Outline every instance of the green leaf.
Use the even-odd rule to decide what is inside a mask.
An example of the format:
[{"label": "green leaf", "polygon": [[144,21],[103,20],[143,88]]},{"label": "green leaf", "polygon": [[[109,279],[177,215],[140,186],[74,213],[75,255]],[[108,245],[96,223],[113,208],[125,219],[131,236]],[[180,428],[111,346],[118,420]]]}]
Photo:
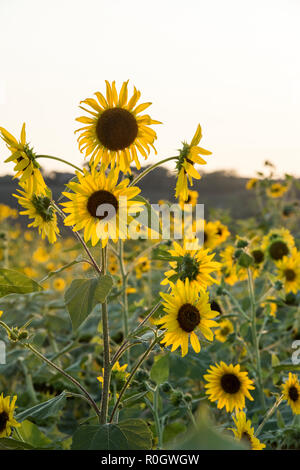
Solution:
[{"label": "green leaf", "polygon": [[16,293],[21,294],[25,294],[40,291],[44,289],[35,281],[31,279],[25,275],[17,271],[1,268],[0,271],[0,297],[3,297],[9,294]]},{"label": "green leaf", "polygon": [[300,364],[284,363],[277,365],[274,368],[275,371],[277,372],[284,371],[288,371],[292,372],[293,371],[300,371]]},{"label": "green leaf", "polygon": [[31,446],[31,445],[21,441],[13,439],[14,438],[1,438],[0,441],[0,450],[32,450],[35,448]]},{"label": "green leaf", "polygon": [[141,419],[130,419],[119,422],[118,426],[126,437],[128,444],[128,448],[131,450],[148,450],[152,448],[152,434],[149,428],[145,422]]},{"label": "green leaf", "polygon": [[168,354],[158,358],[154,363],[151,369],[150,376],[152,381],[159,385],[167,381],[169,376],[169,358]]},{"label": "green leaf", "polygon": [[97,304],[104,302],[113,285],[113,281],[111,275],[103,275],[99,277],[88,279],[77,279],[73,280],[70,287],[65,291],[65,303],[71,318],[73,329],[77,329],[89,315]]},{"label": "green leaf", "polygon": [[62,392],[61,394],[54,398],[30,408],[25,410],[17,415],[15,419],[20,422],[28,418],[41,419],[45,419],[51,417],[55,417],[65,404],[66,396],[65,392]]},{"label": "green leaf", "polygon": [[125,436],[118,426],[114,424],[106,424],[101,426],[91,425],[90,426],[86,425],[80,426],[73,435],[72,450],[128,450],[128,444],[127,440]]},{"label": "green leaf", "polygon": [[14,432],[14,436],[18,439],[20,435],[20,439],[29,444],[35,448],[45,448],[45,447],[49,448],[51,441],[45,434],[41,432],[37,426],[31,422],[27,420],[22,422],[21,427],[18,427],[18,433]]}]

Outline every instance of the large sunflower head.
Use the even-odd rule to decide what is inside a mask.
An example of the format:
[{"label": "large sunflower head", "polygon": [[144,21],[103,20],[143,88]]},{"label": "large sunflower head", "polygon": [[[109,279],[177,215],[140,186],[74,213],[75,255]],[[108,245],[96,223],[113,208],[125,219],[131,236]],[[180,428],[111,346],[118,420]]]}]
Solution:
[{"label": "large sunflower head", "polygon": [[186,355],[188,351],[189,339],[193,348],[196,353],[200,352],[200,343],[196,332],[199,331],[209,341],[213,341],[213,333],[210,329],[218,325],[213,319],[217,316],[217,312],[212,311],[210,306],[208,294],[196,285],[190,283],[187,278],[184,282],[179,280],[172,287],[171,294],[161,293],[160,294],[164,300],[163,304],[166,315],[154,322],[158,325],[162,325],[162,328],[166,329],[162,342],[167,346],[172,345],[171,351],[175,350],[181,345],[182,356]]},{"label": "large sunflower head", "polygon": [[265,448],[265,444],[261,443],[258,438],[255,437],[254,433],[254,429],[251,425],[251,420],[247,420],[245,412],[239,411],[233,419],[236,428],[229,428],[234,434],[236,439],[244,443],[249,449],[254,450],[261,450]]},{"label": "large sunflower head", "polygon": [[282,229],[274,229],[270,231],[267,235],[263,237],[262,244],[262,250],[266,252],[270,258],[274,261],[280,260],[285,256],[289,255],[291,251],[295,244],[294,239],[288,229],[280,228]]},{"label": "large sunflower head", "polygon": [[210,254],[208,249],[199,248],[198,250],[187,250],[186,246],[189,241],[185,239],[183,247],[176,242],[173,242],[173,248],[169,252],[174,261],[169,262],[171,269],[165,273],[166,278],[160,283],[164,285],[170,282],[174,282],[178,279],[183,281],[187,278],[189,279],[191,286],[193,283],[205,289],[208,285],[219,282],[211,276],[211,273],[216,272],[220,269],[221,265],[220,263],[213,260],[215,253]]},{"label": "large sunflower head", "polygon": [[[128,97],[128,81],[124,82],[118,95],[114,80],[111,84],[106,80],[106,98],[99,92],[95,93],[96,98],[89,98],[81,102],[85,105],[79,107],[90,114],[87,116],[83,116],[76,119],[85,126],[75,131],[80,133],[78,140],[80,151],[84,152],[86,157],[90,155],[90,162],[96,165],[100,162],[105,167],[118,165],[123,172],[130,171],[130,164],[134,161],[138,169],[140,169],[140,164],[138,154],[140,154],[146,159],[148,156],[151,147],[156,151],[153,144],[157,137],[155,131],[148,126],[155,124],[159,124],[159,121],[152,120],[150,116],[146,114],[141,114],[144,110],[150,106],[150,102],[137,105],[138,100],[140,99],[141,93],[134,86],[134,92],[131,98]],[[90,109],[85,109],[87,105]]]},{"label": "large sunflower head", "polygon": [[63,192],[63,195],[71,200],[62,204],[65,212],[69,214],[64,220],[65,225],[72,226],[74,231],[78,231],[84,228],[84,237],[85,241],[91,240],[93,247],[100,239],[102,242],[102,247],[106,246],[109,238],[115,242],[119,239],[124,239],[128,238],[128,224],[134,220],[131,215],[141,211],[143,203],[132,199],[141,191],[136,187],[128,187],[129,179],[125,179],[118,183],[119,175],[119,168],[112,168],[107,175],[104,169],[98,172],[93,165],[90,171],[84,170],[84,173],[77,172],[78,182],[70,182],[67,186],[73,192]]},{"label": "large sunflower head", "polygon": [[292,410],[295,415],[300,414],[300,386],[298,378],[296,374],[289,373],[289,376],[287,381],[282,385],[282,389],[284,398],[288,403]]},{"label": "large sunflower head", "polygon": [[43,190],[46,186],[42,175],[40,171],[40,167],[36,160],[34,151],[29,145],[26,140],[25,122],[22,127],[21,133],[19,141],[4,128],[0,127],[0,135],[6,144],[11,153],[10,157],[8,157],[4,162],[14,162],[15,166],[14,169],[16,173],[13,178],[19,178],[20,182],[27,182],[30,191]]},{"label": "large sunflower head", "polygon": [[277,274],[279,279],[283,282],[286,293],[292,292],[296,294],[300,288],[300,254],[295,247],[292,250],[291,256],[284,256],[282,260],[275,262],[278,270]]},{"label": "large sunflower head", "polygon": [[178,176],[176,187],[175,195],[178,199],[180,197],[184,201],[188,201],[188,179],[191,186],[193,183],[193,178],[200,179],[201,177],[197,170],[194,167],[195,164],[199,164],[203,165],[207,163],[200,155],[211,155],[211,152],[203,148],[198,146],[199,143],[202,137],[202,131],[199,123],[195,133],[195,134],[190,144],[183,142],[183,145],[179,152],[176,165]]},{"label": "large sunflower head", "polygon": [[20,204],[25,210],[19,212],[34,220],[27,227],[34,227],[38,228],[39,233],[44,240],[46,236],[51,244],[57,240],[57,235],[60,233],[57,225],[57,217],[54,209],[51,204],[51,200],[49,197],[48,192],[46,187],[42,189],[33,192],[27,180],[24,184],[20,183],[22,190],[17,190],[19,194],[14,194]]},{"label": "large sunflower head", "polygon": [[2,392],[0,399],[0,438],[10,436],[11,432],[11,427],[19,427],[20,425],[14,418],[14,411],[16,407],[15,405],[17,398],[16,394],[10,402],[10,396],[4,397]]},{"label": "large sunflower head", "polygon": [[240,365],[228,365],[221,361],[220,363],[213,366],[208,370],[208,374],[204,375],[204,379],[209,383],[205,384],[206,392],[209,396],[209,400],[213,402],[217,402],[217,406],[219,409],[226,407],[226,412],[231,412],[234,410],[232,409],[241,410],[245,407],[245,397],[253,401],[253,399],[248,390],[254,390],[253,381],[248,378],[248,373],[240,370]]}]

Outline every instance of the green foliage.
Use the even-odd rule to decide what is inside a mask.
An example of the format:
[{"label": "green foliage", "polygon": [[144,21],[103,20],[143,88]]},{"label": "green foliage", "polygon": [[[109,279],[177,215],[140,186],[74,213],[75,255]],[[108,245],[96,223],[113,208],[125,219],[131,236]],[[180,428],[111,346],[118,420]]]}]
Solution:
[{"label": "green foliage", "polygon": [[41,291],[42,287],[36,282],[20,272],[9,269],[1,268],[0,271],[0,297],[3,297],[9,294],[16,293],[20,294],[24,294]]}]

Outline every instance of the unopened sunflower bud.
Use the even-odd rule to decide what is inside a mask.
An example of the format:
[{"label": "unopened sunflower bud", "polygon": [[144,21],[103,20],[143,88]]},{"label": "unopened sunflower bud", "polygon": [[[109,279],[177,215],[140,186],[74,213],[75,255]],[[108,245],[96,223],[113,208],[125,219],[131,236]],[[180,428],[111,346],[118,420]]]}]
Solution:
[{"label": "unopened sunflower bud", "polygon": [[169,393],[172,389],[171,385],[167,382],[164,382],[161,386],[161,390],[166,393]]},{"label": "unopened sunflower bud", "polygon": [[173,405],[176,406],[180,405],[181,401],[182,403],[183,395],[181,391],[174,391],[171,395],[171,397],[170,398]]},{"label": "unopened sunflower bud", "polygon": [[189,403],[192,401],[192,395],[190,393],[186,393],[184,396],[184,400]]},{"label": "unopened sunflower bud", "polygon": [[149,373],[147,371],[143,370],[139,370],[139,372],[138,370],[135,376],[136,380],[141,381],[143,381],[149,379]]},{"label": "unopened sunflower bud", "polygon": [[254,260],[253,257],[244,252],[239,256],[238,260],[238,264],[242,267],[247,268],[254,264]]},{"label": "unopened sunflower bud", "polygon": [[236,244],[237,248],[244,248],[248,246],[249,242],[247,240],[243,239],[239,239]]},{"label": "unopened sunflower bud", "polygon": [[282,290],[283,288],[283,283],[279,280],[277,280],[274,284],[274,288],[278,291]]},{"label": "unopened sunflower bud", "polygon": [[28,338],[28,332],[25,330],[24,330],[20,332],[18,336],[18,340],[22,340]]}]

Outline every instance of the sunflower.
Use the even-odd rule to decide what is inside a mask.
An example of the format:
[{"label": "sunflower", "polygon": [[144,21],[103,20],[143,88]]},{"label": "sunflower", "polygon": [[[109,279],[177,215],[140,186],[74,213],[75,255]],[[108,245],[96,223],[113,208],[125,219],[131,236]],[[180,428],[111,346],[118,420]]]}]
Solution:
[{"label": "sunflower", "polygon": [[267,235],[263,237],[262,244],[261,248],[272,260],[277,261],[281,259],[290,253],[295,244],[293,237],[288,229],[280,228],[282,229],[274,229],[270,231]]},{"label": "sunflower", "polygon": [[10,157],[5,160],[5,162],[14,162],[15,164],[14,171],[16,171],[14,178],[19,178],[20,182],[27,182],[30,191],[43,190],[46,186],[42,175],[40,171],[40,167],[36,160],[33,150],[26,141],[26,135],[25,124],[24,122],[21,132],[20,141],[18,142],[16,138],[9,133],[6,129],[0,127],[0,135],[6,144],[11,153]]},{"label": "sunflower", "polygon": [[17,399],[16,394],[10,402],[10,396],[4,397],[2,392],[0,399],[0,438],[10,436],[11,432],[11,427],[18,427],[21,425],[13,418],[15,407],[16,409],[15,403]]},{"label": "sunflower", "polygon": [[196,353],[200,353],[200,344],[197,336],[195,330],[199,330],[207,340],[212,341],[213,337],[212,327],[218,326],[217,322],[211,320],[217,316],[217,312],[212,311],[210,307],[208,293],[204,291],[194,284],[191,284],[188,278],[184,282],[179,280],[172,287],[171,294],[159,293],[165,302],[163,302],[164,310],[167,314],[163,317],[155,321],[156,324],[167,330],[164,335],[162,342],[166,346],[172,345],[171,351],[175,351],[180,345],[184,357],[188,352],[189,338],[193,348]]},{"label": "sunflower", "polygon": [[139,279],[142,277],[143,273],[149,272],[150,268],[150,261],[148,257],[144,256],[139,258],[138,261],[137,265],[135,267],[136,274],[136,278]]},{"label": "sunflower", "polygon": [[216,254],[212,253],[210,254],[208,249],[206,250],[202,248],[195,250],[187,250],[186,247],[189,242],[186,238],[182,248],[177,242],[173,242],[173,249],[169,250],[170,255],[175,259],[169,263],[172,269],[164,273],[166,277],[161,283],[163,286],[178,279],[184,281],[187,277],[189,280],[191,285],[194,283],[198,285],[204,289],[208,286],[214,283],[218,283],[218,281],[211,276],[211,272],[218,271],[221,267],[221,263],[212,260]]},{"label": "sunflower", "polygon": [[255,437],[254,433],[254,429],[251,425],[251,420],[247,420],[245,412],[241,411],[236,414],[236,417],[232,417],[235,424],[236,428],[229,428],[234,434],[236,439],[244,443],[248,447],[252,450],[261,450],[265,448],[265,444],[261,443],[258,438]]},{"label": "sunflower", "polygon": [[[72,226],[75,232],[84,228],[84,241],[91,240],[93,247],[100,239],[102,242],[102,246],[105,247],[110,237],[115,243],[119,239],[127,239],[127,225],[134,220],[130,214],[134,214],[141,211],[143,203],[132,199],[141,191],[136,187],[128,187],[129,179],[124,179],[118,185],[119,171],[118,167],[111,169],[107,175],[103,169],[98,173],[93,165],[90,172],[84,169],[84,173],[77,172],[78,182],[71,182],[66,186],[74,192],[62,192],[64,196],[71,200],[62,204],[65,212],[70,214],[64,220],[65,225]],[[102,215],[98,213],[101,207],[104,209]]]},{"label": "sunflower", "polygon": [[210,401],[217,401],[217,408],[221,409],[225,406],[227,412],[232,412],[233,409],[240,410],[245,407],[245,397],[253,401],[253,399],[249,392],[255,388],[253,385],[253,381],[248,378],[248,373],[240,371],[240,365],[228,365],[221,361],[220,363],[213,366],[208,370],[208,374],[204,375],[204,379],[209,383],[205,384],[206,392]]},{"label": "sunflower", "polygon": [[66,285],[66,283],[64,279],[60,277],[58,278],[56,278],[53,282],[53,287],[55,290],[60,292],[64,290]]},{"label": "sunflower", "polygon": [[251,250],[250,251],[251,256],[252,256],[254,261],[254,265],[257,267],[261,267],[263,264],[265,260],[265,254],[263,250],[259,247],[256,247]]},{"label": "sunflower", "polygon": [[272,183],[271,186],[266,189],[266,192],[269,197],[276,198],[283,196],[288,189],[288,187],[279,183]]},{"label": "sunflower", "polygon": [[208,221],[210,222],[204,221],[204,229],[203,238],[204,248],[208,249],[207,248],[211,249],[215,248],[218,244],[218,229],[215,223],[210,221]]},{"label": "sunflower", "polygon": [[296,295],[300,287],[300,254],[295,247],[292,250],[291,256],[283,256],[282,260],[275,262],[278,270],[277,275],[279,279],[283,282],[286,293],[292,292]]},{"label": "sunflower", "polygon": [[97,99],[89,98],[81,102],[92,109],[87,109],[82,106],[79,107],[91,115],[77,118],[78,122],[85,124],[85,126],[77,130],[80,134],[78,139],[80,151],[84,151],[86,157],[90,156],[90,163],[97,165],[100,161],[104,168],[115,165],[120,166],[121,171],[125,172],[130,171],[130,163],[134,161],[138,170],[140,166],[138,155],[139,152],[146,160],[150,151],[150,145],[156,151],[153,144],[157,137],[155,131],[148,126],[161,123],[152,119],[148,114],[140,114],[152,104],[149,102],[136,106],[141,94],[134,86],[134,92],[132,97],[128,101],[128,81],[124,82],[118,95],[114,80],[111,84],[106,80],[106,98],[99,92],[94,93]]},{"label": "sunflower", "polygon": [[215,338],[222,343],[226,341],[229,335],[233,333],[234,329],[232,322],[228,319],[224,319],[219,323],[219,327],[216,331],[215,329]]},{"label": "sunflower", "polygon": [[246,188],[247,190],[251,190],[255,188],[257,186],[258,180],[257,178],[251,178],[246,184]]},{"label": "sunflower", "polygon": [[201,164],[203,165],[207,163],[200,155],[211,155],[211,152],[203,148],[198,146],[199,143],[202,137],[202,131],[199,123],[194,136],[190,144],[183,142],[183,146],[181,150],[177,159],[176,168],[178,173],[178,177],[176,187],[175,195],[177,198],[181,197],[185,202],[188,198],[188,179],[191,186],[193,184],[193,178],[200,179],[201,177],[197,170],[194,168],[194,164]]},{"label": "sunflower", "polygon": [[300,414],[300,386],[298,378],[295,374],[289,373],[289,376],[287,381],[282,385],[282,389],[284,398],[288,403],[292,410],[295,415]]},{"label": "sunflower", "polygon": [[217,245],[221,244],[221,243],[225,242],[230,235],[230,233],[227,227],[219,221],[215,221],[214,223],[216,228],[217,236]]},{"label": "sunflower", "polygon": [[275,302],[276,298],[272,296],[273,297],[269,297],[266,301],[261,303],[260,305],[262,308],[266,308],[269,304],[270,308],[270,315],[274,317],[276,317],[277,307],[277,303]]},{"label": "sunflower", "polygon": [[12,195],[18,199],[18,203],[26,209],[19,214],[23,214],[34,220],[27,227],[36,227],[43,240],[46,236],[51,244],[56,242],[59,231],[57,224],[57,217],[54,208],[52,207],[46,186],[33,192],[30,188],[30,184],[27,180],[25,183],[19,183],[22,189],[17,190],[19,194]]},{"label": "sunflower", "polygon": [[198,197],[199,196],[197,191],[189,190],[188,191],[188,195],[187,199],[183,198],[182,194],[179,195],[179,204],[182,209],[184,209],[184,205],[186,204],[190,204],[193,208],[197,203]]},{"label": "sunflower", "polygon": [[[111,370],[112,374],[111,375],[111,379],[110,386],[111,390],[120,391],[130,374],[126,371],[128,364],[125,364],[121,366],[117,360],[113,366]],[[103,380],[104,369],[102,369],[102,376],[98,376],[97,379],[100,383],[102,387],[103,387],[104,378]]]}]

